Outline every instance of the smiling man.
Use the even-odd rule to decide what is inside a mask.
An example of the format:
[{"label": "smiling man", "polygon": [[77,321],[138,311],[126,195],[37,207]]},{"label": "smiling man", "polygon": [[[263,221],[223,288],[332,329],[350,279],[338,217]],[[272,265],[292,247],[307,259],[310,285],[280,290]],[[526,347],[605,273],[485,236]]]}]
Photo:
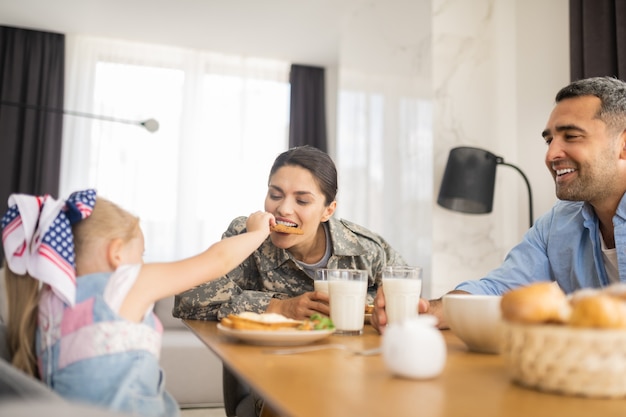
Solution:
[{"label": "smiling man", "polygon": [[[567,294],[586,287],[600,288],[616,282],[626,282],[626,156],[626,82],[610,77],[595,77],[574,82],[560,90],[556,96],[556,104],[542,133],[547,146],[545,163],[555,182],[556,194],[560,200],[528,230],[522,241],[510,251],[502,265],[479,280],[463,282],[453,292],[500,295],[511,289],[537,282],[548,281],[556,282]],[[387,322],[382,292],[378,290],[372,322],[382,332]],[[442,328],[447,327],[440,299],[420,302],[420,311],[438,316]]]}]

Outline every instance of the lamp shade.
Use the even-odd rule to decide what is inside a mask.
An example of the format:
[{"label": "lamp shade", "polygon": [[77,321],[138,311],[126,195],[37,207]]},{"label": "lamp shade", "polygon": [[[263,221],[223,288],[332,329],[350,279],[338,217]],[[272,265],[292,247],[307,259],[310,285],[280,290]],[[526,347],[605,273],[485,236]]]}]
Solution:
[{"label": "lamp shade", "polygon": [[456,211],[476,214],[492,212],[496,170],[497,164],[501,162],[501,158],[485,150],[471,147],[457,147],[450,151],[443,177],[437,201],[440,206]]}]

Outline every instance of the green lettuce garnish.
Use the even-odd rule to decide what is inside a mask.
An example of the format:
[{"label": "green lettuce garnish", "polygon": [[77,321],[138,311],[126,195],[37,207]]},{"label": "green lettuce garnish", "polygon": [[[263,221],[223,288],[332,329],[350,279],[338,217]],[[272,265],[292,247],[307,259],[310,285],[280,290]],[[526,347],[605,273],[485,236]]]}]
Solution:
[{"label": "green lettuce garnish", "polygon": [[314,313],[316,314],[311,315],[309,319],[313,324],[314,330],[322,330],[333,329],[335,328],[334,324],[330,318],[322,315],[318,313]]}]

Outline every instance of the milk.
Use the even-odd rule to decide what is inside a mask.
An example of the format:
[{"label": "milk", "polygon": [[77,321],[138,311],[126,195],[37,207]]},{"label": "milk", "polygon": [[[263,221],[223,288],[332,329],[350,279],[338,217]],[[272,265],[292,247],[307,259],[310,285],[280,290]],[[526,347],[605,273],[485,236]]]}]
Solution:
[{"label": "milk", "polygon": [[327,294],[329,294],[329,287],[328,282],[329,281],[318,279],[314,281],[314,287],[315,291],[323,292]]},{"label": "milk", "polygon": [[331,280],[329,283],[330,307],[330,316],[336,328],[336,333],[341,334],[361,334],[364,324],[364,312],[367,289],[367,280]]},{"label": "milk", "polygon": [[418,305],[421,292],[422,279],[396,278],[388,278],[384,277],[382,281],[385,300],[385,307],[388,323],[398,323],[410,318],[418,315]]}]

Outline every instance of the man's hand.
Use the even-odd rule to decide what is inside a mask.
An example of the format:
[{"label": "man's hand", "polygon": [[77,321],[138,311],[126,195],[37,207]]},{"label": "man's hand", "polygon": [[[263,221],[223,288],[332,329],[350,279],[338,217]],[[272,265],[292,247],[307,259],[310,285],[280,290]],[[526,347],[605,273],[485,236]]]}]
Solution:
[{"label": "man's hand", "polygon": [[[420,299],[418,305],[418,314],[427,314],[435,316],[438,320],[438,329],[447,329],[448,326],[445,320],[441,298],[432,300]],[[382,287],[379,287],[374,302],[374,312],[372,313],[371,324],[382,335],[387,324],[387,318],[385,308],[385,301]],[[456,291],[456,290],[449,293],[467,293],[464,291]]]},{"label": "man's hand", "polygon": [[[448,329],[449,327],[446,320],[444,315],[442,298],[434,300],[430,300],[430,307],[426,313],[437,317],[438,321],[438,328],[443,330],[444,329]],[[468,292],[460,290],[454,290],[447,293],[448,294],[469,294]]]},{"label": "man's hand", "polygon": [[307,292],[297,297],[286,299],[279,299],[273,298],[265,311],[269,313],[278,313],[290,318],[297,320],[304,320],[309,318],[312,314],[319,313],[326,316],[330,316],[329,298],[327,294],[319,291]]}]

